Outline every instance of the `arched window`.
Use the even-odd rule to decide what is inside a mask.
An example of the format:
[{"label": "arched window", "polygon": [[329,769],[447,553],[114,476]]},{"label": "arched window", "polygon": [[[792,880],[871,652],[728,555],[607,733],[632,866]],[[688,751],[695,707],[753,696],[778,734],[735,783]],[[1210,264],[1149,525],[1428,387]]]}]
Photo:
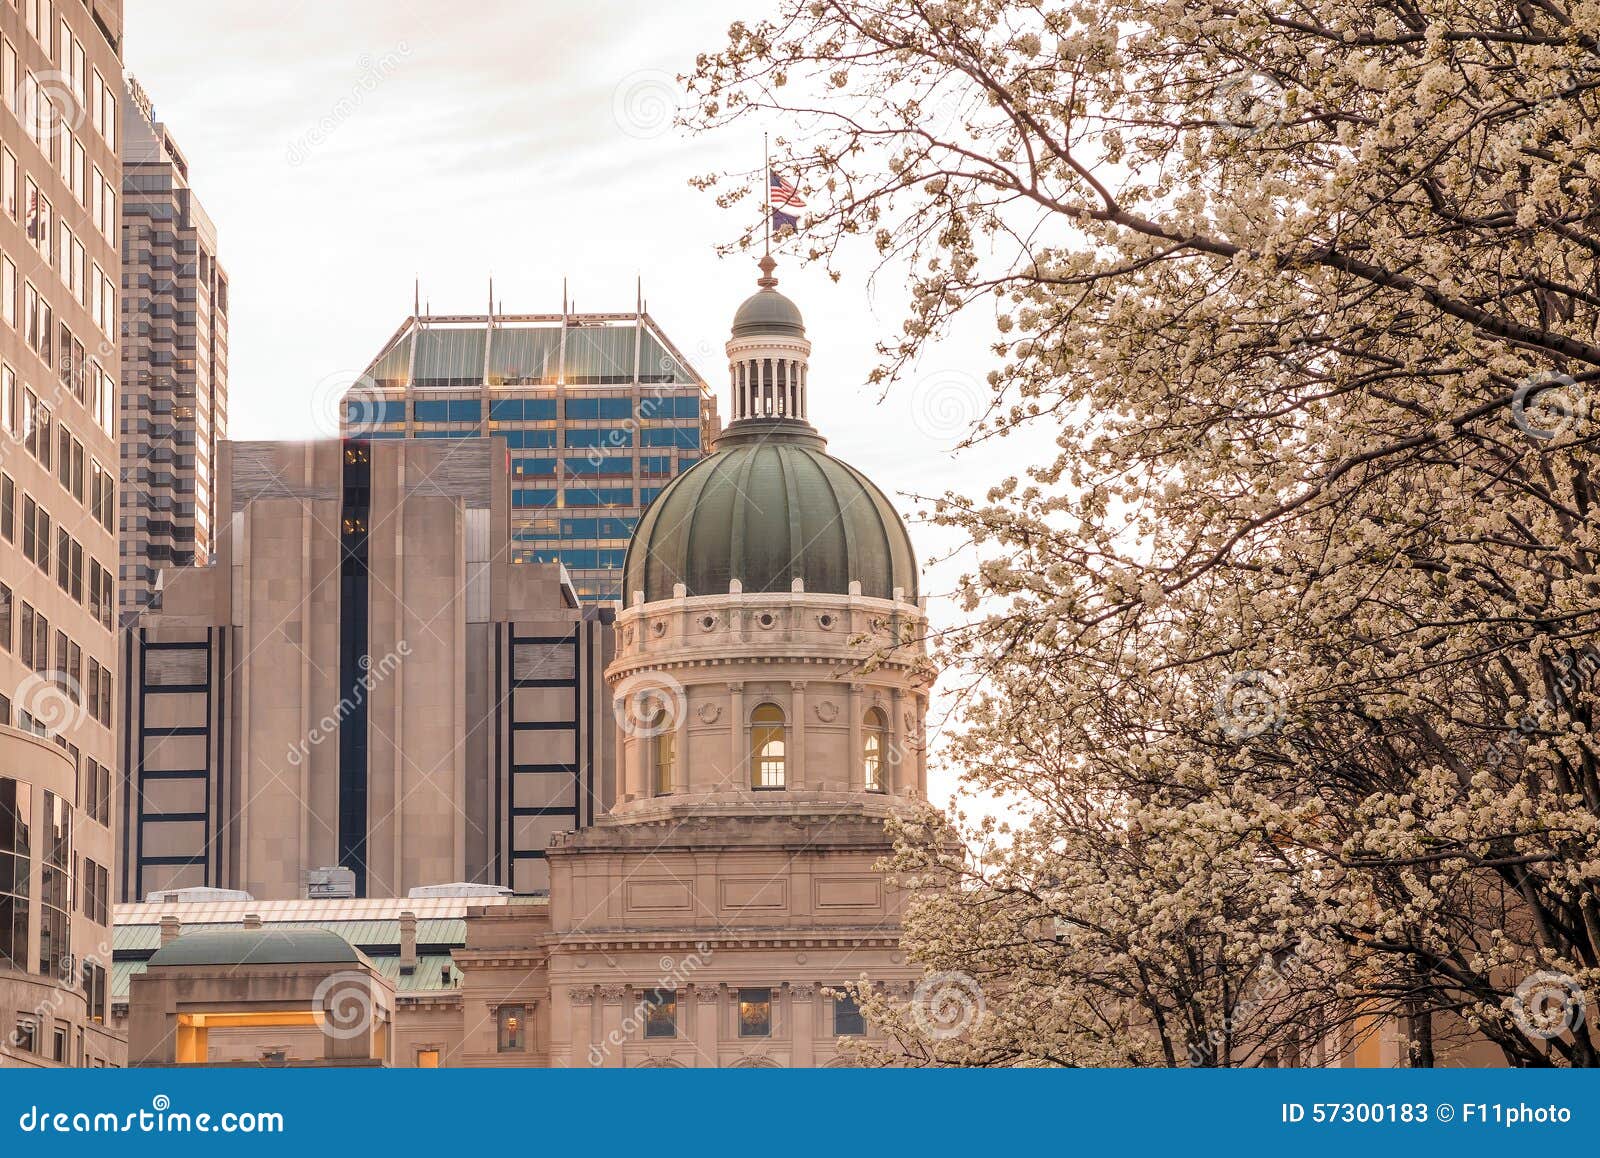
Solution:
[{"label": "arched window", "polygon": [[863,723],[863,749],[862,756],[864,788],[868,791],[881,792],[887,791],[886,762],[888,747],[888,727],[886,715],[881,709],[875,707],[868,710]]},{"label": "arched window", "polygon": [[776,705],[768,703],[757,706],[751,717],[752,732],[751,739],[752,787],[756,789],[781,789],[785,786],[786,770],[786,728],[784,711]]},{"label": "arched window", "polygon": [[671,794],[675,789],[676,734],[665,709],[658,708],[650,719],[653,790],[656,795]]}]

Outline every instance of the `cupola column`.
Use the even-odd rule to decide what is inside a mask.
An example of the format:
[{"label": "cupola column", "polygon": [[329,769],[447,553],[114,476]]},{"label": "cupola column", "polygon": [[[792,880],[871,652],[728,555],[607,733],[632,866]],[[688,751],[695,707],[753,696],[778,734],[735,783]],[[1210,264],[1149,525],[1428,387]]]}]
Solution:
[{"label": "cupola column", "polygon": [[845,763],[845,783],[841,786],[846,790],[862,790],[865,786],[865,773],[863,763],[862,696],[860,683],[852,681],[847,686],[846,710],[848,714],[848,751]]},{"label": "cupola column", "polygon": [[732,788],[747,788],[751,786],[753,771],[748,764],[749,758],[745,730],[744,686],[742,682],[728,683],[729,703],[729,726],[731,742],[731,756],[729,764],[729,774],[733,781]]},{"label": "cupola column", "polygon": [[888,731],[888,750],[886,754],[886,791],[897,795],[904,786],[908,761],[907,738],[903,724],[903,705],[901,688],[895,687],[890,692]]},{"label": "cupola column", "polygon": [[791,715],[790,742],[792,753],[790,758],[791,766],[787,779],[789,787],[812,787],[812,781],[808,773],[805,757],[806,749],[805,739],[806,731],[806,681],[791,681]]}]

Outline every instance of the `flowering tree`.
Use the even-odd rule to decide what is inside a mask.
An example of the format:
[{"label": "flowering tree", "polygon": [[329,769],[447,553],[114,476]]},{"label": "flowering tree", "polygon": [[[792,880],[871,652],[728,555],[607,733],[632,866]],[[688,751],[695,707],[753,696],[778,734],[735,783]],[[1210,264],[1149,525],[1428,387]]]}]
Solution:
[{"label": "flowering tree", "polygon": [[[1041,0],[783,0],[771,22],[738,25],[690,79],[700,129],[774,111],[799,128],[792,166],[814,212],[802,225],[810,257],[827,263],[855,237],[910,273],[906,324],[876,373],[887,384],[960,312],[990,302],[998,330],[981,439],[1040,422],[1057,431],[1055,456],[977,496],[938,495],[932,516],[969,534],[984,560],[959,591],[972,620],[944,648],[975,690],[952,753],[971,785],[1024,803],[1007,832],[970,825],[975,854],[951,864],[934,839],[903,841],[901,871],[953,873],[911,916],[908,941],[935,969],[976,971],[990,1008],[962,1040],[901,1026],[937,1060],[1187,1064],[1295,1056],[1295,1029],[1381,1015],[1402,1019],[1413,1064],[1433,1064],[1442,1033],[1477,1033],[1516,1064],[1600,1064],[1586,995],[1600,994],[1600,771],[1593,732],[1600,650],[1600,547],[1588,396],[1600,373],[1600,3],[1512,2]],[[1247,1000],[1262,960],[1306,964],[1268,1003]],[[742,182],[711,178],[727,203],[743,197]]]}]

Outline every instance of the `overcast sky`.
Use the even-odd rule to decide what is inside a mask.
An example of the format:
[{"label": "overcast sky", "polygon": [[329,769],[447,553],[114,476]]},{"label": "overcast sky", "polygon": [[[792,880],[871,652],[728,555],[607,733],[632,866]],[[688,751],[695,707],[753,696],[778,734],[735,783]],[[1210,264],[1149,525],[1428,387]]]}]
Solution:
[{"label": "overcast sky", "polygon": [[[671,127],[672,76],[690,70],[696,52],[719,48],[732,18],[753,16],[749,3],[703,0],[687,5],[625,0],[549,5],[507,0],[304,0],[265,5],[235,1],[141,0],[127,5],[125,60],[189,159],[192,185],[219,230],[219,256],[230,277],[230,436],[241,439],[310,437],[327,431],[329,382],[359,373],[410,311],[414,277],[435,312],[483,312],[491,274],[506,312],[557,312],[564,275],[578,310],[630,310],[640,276],[649,310],[710,383],[727,413],[723,344],[734,307],[755,287],[751,259],[715,255],[747,223],[686,183],[709,169],[760,169],[762,125],[690,140]],[[979,490],[1004,468],[996,451],[953,459],[949,453],[978,406],[978,378],[986,368],[984,327],[929,354],[915,376],[882,404],[866,382],[874,341],[895,332],[904,306],[889,286],[869,298],[866,256],[838,285],[785,260],[780,285],[801,306],[813,342],[811,416],[838,455],[868,473],[908,511],[904,493],[964,485]],[[927,528],[912,526],[919,555],[945,548]],[[931,591],[949,587],[946,567],[928,576]]]}]

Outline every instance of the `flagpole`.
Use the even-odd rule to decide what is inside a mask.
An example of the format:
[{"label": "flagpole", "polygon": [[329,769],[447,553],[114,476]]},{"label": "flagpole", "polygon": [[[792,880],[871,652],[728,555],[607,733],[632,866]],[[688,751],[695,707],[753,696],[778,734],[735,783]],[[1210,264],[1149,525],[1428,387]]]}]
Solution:
[{"label": "flagpole", "polygon": [[770,201],[771,190],[770,177],[770,160],[768,140],[768,135],[764,130],[763,137],[764,163],[762,176],[766,179],[763,183],[763,191],[767,193],[767,201],[764,206],[765,228],[765,255],[770,257],[770,247],[772,220]]}]

